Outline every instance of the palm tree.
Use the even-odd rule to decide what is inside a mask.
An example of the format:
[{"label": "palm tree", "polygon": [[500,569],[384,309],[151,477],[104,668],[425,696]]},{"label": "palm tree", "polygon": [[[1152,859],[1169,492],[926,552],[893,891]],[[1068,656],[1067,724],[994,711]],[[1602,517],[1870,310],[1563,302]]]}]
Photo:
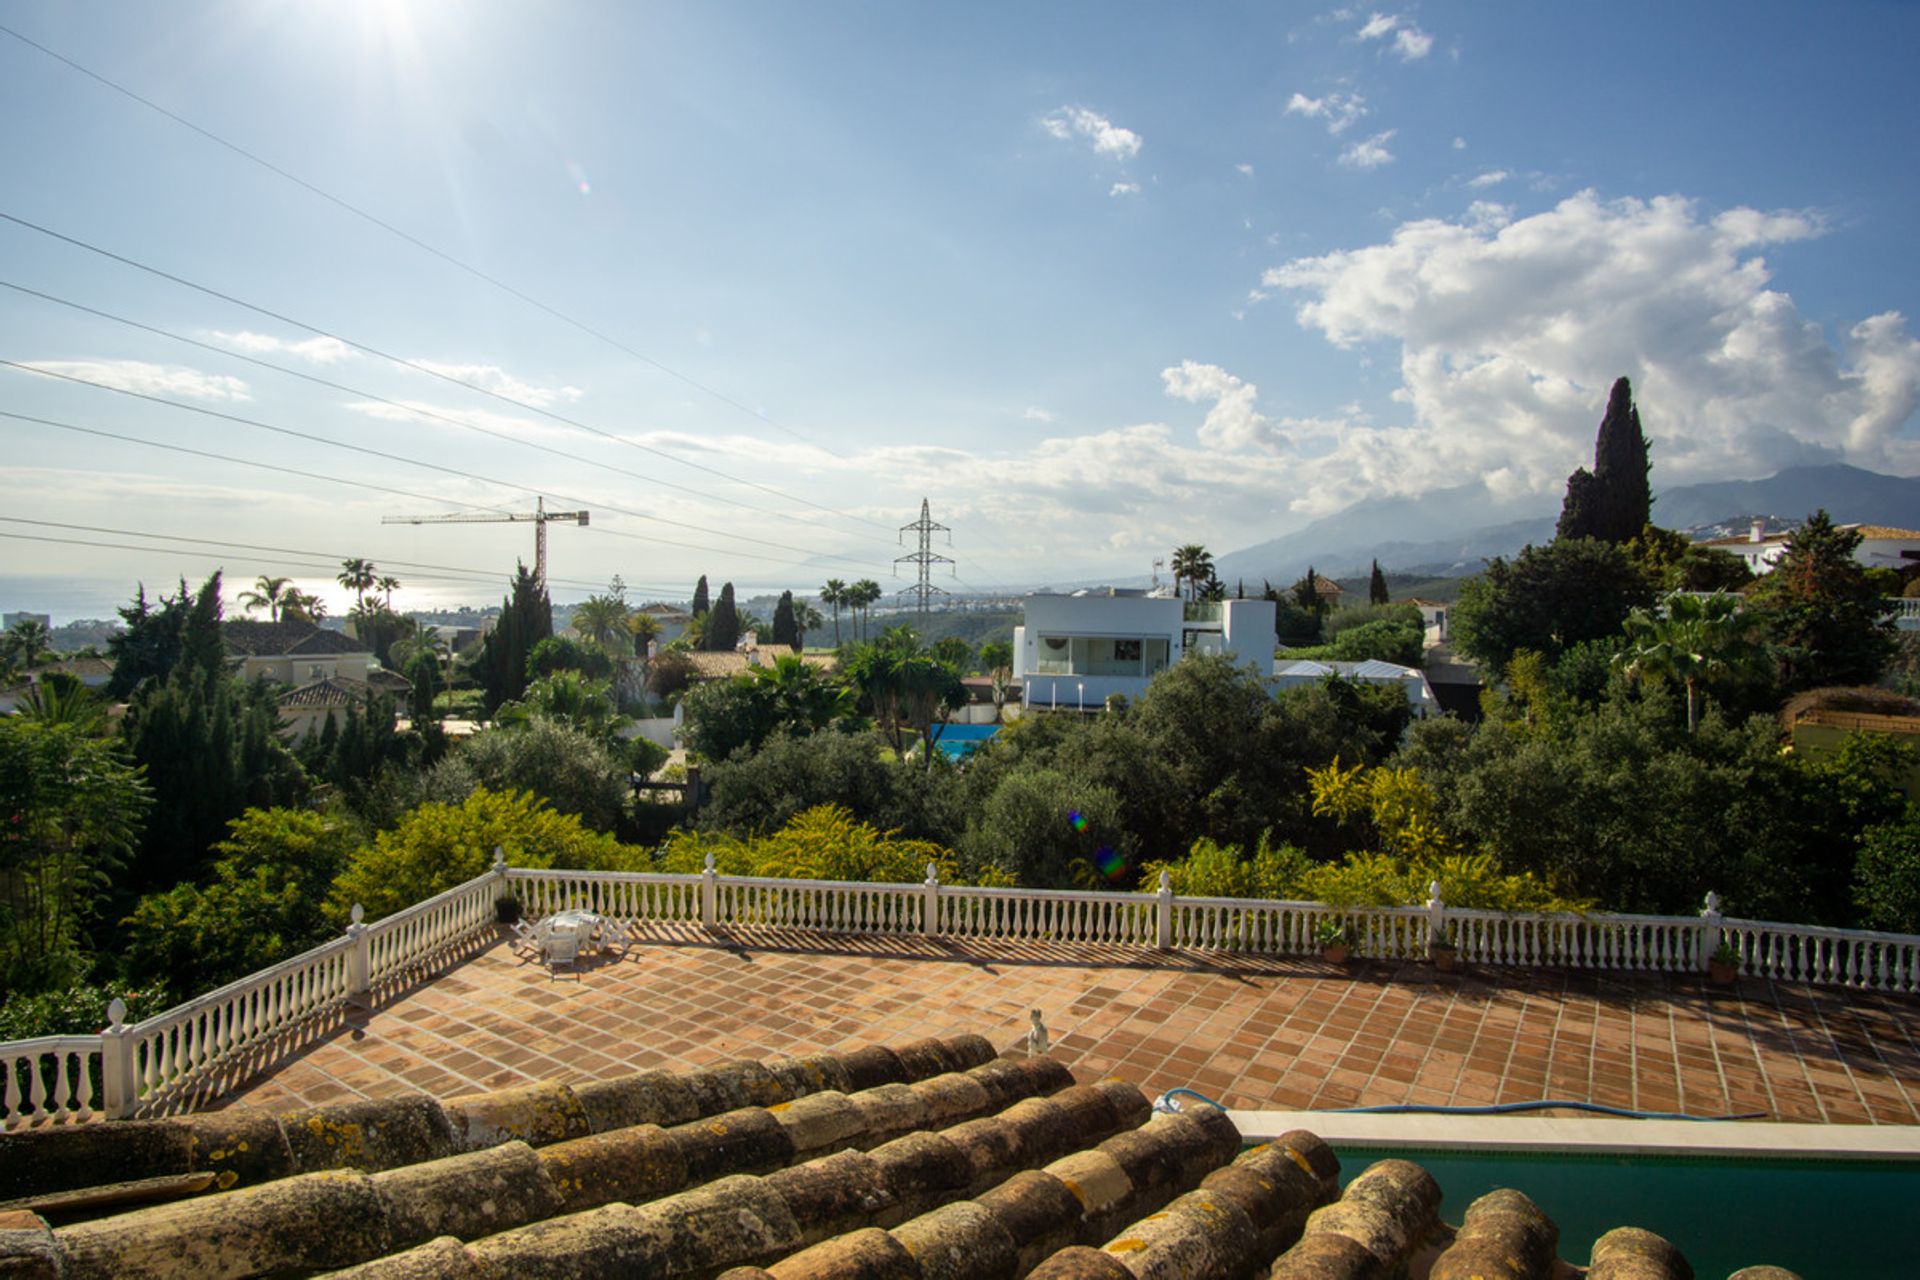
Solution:
[{"label": "palm tree", "polygon": [[657,617],[643,610],[636,610],[629,613],[624,620],[624,625],[633,642],[636,655],[645,657],[649,644],[660,634],[661,626]]},{"label": "palm tree", "polygon": [[280,606],[289,597],[292,580],[287,577],[275,577],[263,575],[256,579],[255,589],[241,593],[238,600],[249,613],[260,607],[268,607],[271,622],[279,622]]},{"label": "palm tree", "polygon": [[863,641],[869,633],[871,604],[881,599],[884,592],[877,582],[871,579],[861,579],[848,588],[848,602],[857,612],[861,619],[859,634]]},{"label": "palm tree", "polygon": [[1721,592],[1703,596],[1678,591],[1667,597],[1662,614],[1635,608],[1623,625],[1631,647],[1614,661],[1630,679],[1677,679],[1685,686],[1688,733],[1697,731],[1696,687],[1735,673],[1759,659],[1759,648],[1753,641],[1755,622],[1745,613],[1739,596]]},{"label": "palm tree", "polygon": [[857,709],[857,697],[852,689],[795,655],[782,655],[773,664],[748,669],[747,677],[753,687],[769,695],[775,725],[800,737],[823,729],[836,720],[853,715]]},{"label": "palm tree", "polygon": [[625,601],[611,594],[602,594],[589,597],[574,613],[571,620],[573,627],[587,639],[603,649],[612,651],[616,638],[627,636],[626,624],[629,608]]},{"label": "palm tree", "polygon": [[1170,563],[1177,591],[1182,580],[1188,582],[1197,591],[1199,584],[1211,577],[1214,571],[1212,556],[1202,544],[1188,544],[1174,549]]},{"label": "palm tree", "polygon": [[841,641],[839,625],[839,613],[841,605],[847,602],[847,585],[842,579],[830,578],[821,589],[820,596],[822,603],[832,608],[835,633],[835,648],[839,648]]},{"label": "palm tree", "polygon": [[375,564],[363,558],[355,557],[342,561],[342,572],[337,577],[337,581],[346,589],[354,592],[359,606],[364,608],[365,594],[376,585],[378,579]]},{"label": "palm tree", "polygon": [[389,575],[384,575],[377,579],[376,585],[382,594],[386,608],[390,611],[392,607],[391,602],[392,593],[401,587],[401,581],[396,577]]},{"label": "palm tree", "polygon": [[1012,645],[1004,641],[989,641],[982,644],[979,653],[980,660],[992,682],[991,690],[995,708],[996,724],[1000,719],[1010,690],[1013,655]]},{"label": "palm tree", "polygon": [[797,636],[796,651],[804,651],[807,632],[816,630],[823,626],[825,620],[816,608],[804,602],[796,602],[794,606],[794,619]]},{"label": "palm tree", "polygon": [[847,662],[846,675],[871,703],[878,723],[887,732],[897,753],[904,751],[904,734],[910,730],[919,729],[930,767],[932,754],[932,722],[944,710],[956,709],[965,704],[965,691],[953,669],[921,645],[918,636],[909,626],[901,625],[886,630],[878,642],[861,645]]},{"label": "palm tree", "polygon": [[37,619],[28,618],[18,622],[5,633],[4,640],[0,640],[11,660],[24,669],[30,669],[51,657],[54,652],[48,627]]},{"label": "palm tree", "polygon": [[280,599],[280,611],[283,619],[289,621],[301,621],[316,624],[326,617],[327,611],[325,603],[317,594],[306,593],[290,588]]}]

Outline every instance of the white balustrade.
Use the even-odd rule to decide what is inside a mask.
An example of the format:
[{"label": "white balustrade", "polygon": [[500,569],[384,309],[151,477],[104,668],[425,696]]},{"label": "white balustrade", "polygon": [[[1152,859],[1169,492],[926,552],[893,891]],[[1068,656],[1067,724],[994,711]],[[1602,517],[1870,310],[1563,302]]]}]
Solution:
[{"label": "white balustrade", "polygon": [[1920,994],[1920,937],[1723,918],[1713,896],[1701,916],[1512,914],[1448,907],[1435,895],[1425,907],[1335,907],[1315,902],[1176,897],[1163,883],[1159,892],[1063,891],[942,885],[931,867],[924,883],[886,884],[725,876],[510,868],[498,859],[492,871],[367,926],[356,919],[347,935],[129,1027],[118,1009],[104,1035],[46,1037],[0,1045],[0,1126],[164,1111],[264,1041],[297,1032],[315,1018],[476,938],[492,937],[498,898],[511,893],[530,917],[581,907],[629,924],[777,928],[870,935],[942,935],[956,939],[1170,948],[1280,956],[1313,954],[1323,922],[1341,922],[1353,951],[1364,958],[1422,959],[1437,930],[1445,929],[1465,961],[1474,965],[1697,973],[1723,940],[1733,948],[1742,974],[1779,981]]},{"label": "white balustrade", "polygon": [[0,1073],[4,1073],[4,1088],[0,1090],[0,1128],[9,1129],[38,1122],[84,1120],[100,1111],[98,1080],[102,1043],[100,1035],[43,1037],[0,1045]]}]

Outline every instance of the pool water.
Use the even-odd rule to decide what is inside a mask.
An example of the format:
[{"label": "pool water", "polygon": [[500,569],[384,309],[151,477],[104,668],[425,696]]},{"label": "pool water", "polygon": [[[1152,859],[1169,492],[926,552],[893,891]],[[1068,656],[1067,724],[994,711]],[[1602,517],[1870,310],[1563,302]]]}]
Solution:
[{"label": "pool water", "polygon": [[963,759],[998,733],[1003,725],[955,724],[949,723],[935,726],[934,746],[954,761]]},{"label": "pool water", "polygon": [[1914,1205],[1920,1204],[1920,1162],[1842,1161],[1574,1153],[1462,1152],[1456,1149],[1338,1148],[1344,1183],[1381,1158],[1404,1158],[1426,1167],[1443,1188],[1442,1218],[1457,1225],[1474,1198],[1499,1187],[1518,1189],[1534,1200],[1561,1229],[1560,1257],[1584,1266],[1594,1240],[1616,1226],[1636,1226],[1672,1240],[1702,1278],[1725,1276],[1744,1266],[1771,1264],[1820,1280],[1920,1275]]}]

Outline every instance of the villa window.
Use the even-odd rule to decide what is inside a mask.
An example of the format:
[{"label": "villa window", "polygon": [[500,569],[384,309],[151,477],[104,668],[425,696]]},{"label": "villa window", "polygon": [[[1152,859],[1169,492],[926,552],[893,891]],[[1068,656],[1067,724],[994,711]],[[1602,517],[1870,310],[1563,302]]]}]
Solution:
[{"label": "villa window", "polygon": [[1039,640],[1034,674],[1056,676],[1147,677],[1166,669],[1169,657],[1169,643],[1165,637],[1120,637],[1042,636]]}]

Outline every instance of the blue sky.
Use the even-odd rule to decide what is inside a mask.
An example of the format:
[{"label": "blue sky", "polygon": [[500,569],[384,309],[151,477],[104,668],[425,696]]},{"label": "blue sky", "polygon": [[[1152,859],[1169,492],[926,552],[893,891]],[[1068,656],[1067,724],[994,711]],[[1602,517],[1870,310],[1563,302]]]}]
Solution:
[{"label": "blue sky", "polygon": [[[961,588],[1140,575],[1175,542],[1235,550],[1362,499],[1484,482],[1492,502],[1548,504],[1587,451],[1612,377],[1634,377],[1661,484],[1770,473],[1793,461],[1842,460],[1898,474],[1920,473],[1910,66],[1920,7],[1906,4],[1021,6],[249,3],[0,5],[4,25],[619,342],[620,351],[6,36],[0,34],[0,116],[1,210],[520,402],[509,404],[1,222],[0,279],[206,343],[198,348],[0,288],[0,358],[323,437],[308,441],[0,366],[0,409],[213,453],[197,458],[0,417],[0,533],[148,544],[148,539],[19,524],[31,519],[288,549],[104,549],[0,538],[0,604],[95,614],[132,587],[225,565],[236,582],[280,566],[314,586],[329,555],[394,563],[404,605],[487,600],[531,539],[522,527],[382,527],[389,513],[588,505],[593,527],[553,532],[556,596],[621,574],[637,595],[684,594],[700,572],[749,587],[816,587],[826,576],[891,578],[895,535],[926,496],[953,534]],[[403,490],[379,492],[247,467],[237,458]],[[250,354],[351,388],[309,384],[224,353]],[[342,443],[442,465],[465,476],[341,450]]]}]

